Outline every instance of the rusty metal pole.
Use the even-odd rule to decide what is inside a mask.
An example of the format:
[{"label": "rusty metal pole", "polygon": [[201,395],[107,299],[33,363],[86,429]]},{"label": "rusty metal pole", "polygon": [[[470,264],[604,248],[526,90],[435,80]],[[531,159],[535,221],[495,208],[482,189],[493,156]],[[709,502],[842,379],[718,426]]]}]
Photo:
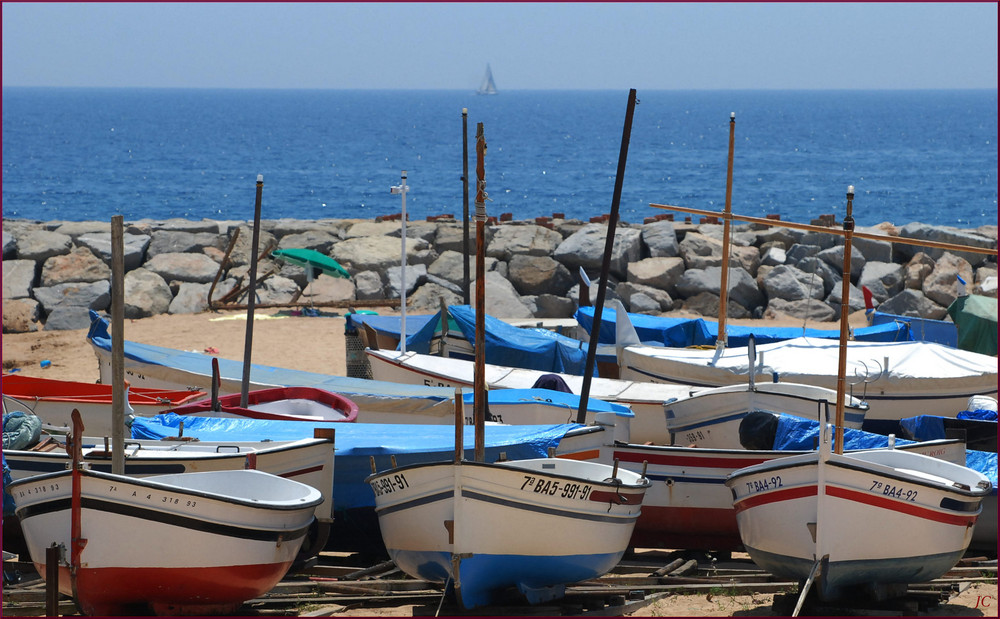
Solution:
[{"label": "rusty metal pole", "polygon": [[854,227],[854,221],[852,213],[854,194],[854,185],[848,187],[847,196],[846,214],[843,221],[844,239],[844,248],[841,309],[840,316],[840,331],[835,422],[836,431],[835,440],[835,453],[842,454],[844,433],[843,425],[846,387],[846,376],[849,308],[849,297],[850,291],[852,238]]},{"label": "rusty metal pole", "polygon": [[262,199],[263,175],[259,174],[257,178],[254,221],[251,250],[251,262],[249,274],[249,284],[247,308],[247,321],[243,362],[240,406],[245,409],[248,405],[248,395],[251,369],[251,365],[255,302],[255,293],[257,269],[257,252],[260,234],[261,205]]},{"label": "rusty metal pole", "polygon": [[484,323],[485,311],[485,225],[487,218],[485,203],[487,197],[485,175],[485,163],[486,143],[484,135],[483,125],[480,121],[477,125],[476,141],[477,163],[476,167],[477,181],[475,205],[476,237],[476,283],[475,306],[476,325],[475,329],[474,356],[475,365],[474,386],[475,462],[485,461],[485,418],[487,394],[485,376],[485,327]]},{"label": "rusty metal pole", "polygon": [[584,373],[576,422],[581,424],[585,423],[589,392],[596,360],[596,353],[599,339],[603,308],[606,294],[608,274],[618,218],[618,213],[634,111],[637,101],[635,89],[630,89],[628,99],[615,184],[600,278],[594,310],[593,324],[588,349],[587,359]]},{"label": "rusty metal pole", "polygon": [[731,221],[732,221],[732,185],[734,154],[735,128],[735,113],[731,113],[726,187],[722,249],[722,265],[720,285],[719,317],[717,329],[718,330],[716,347],[721,350],[728,345],[726,325],[728,306],[728,281]]}]

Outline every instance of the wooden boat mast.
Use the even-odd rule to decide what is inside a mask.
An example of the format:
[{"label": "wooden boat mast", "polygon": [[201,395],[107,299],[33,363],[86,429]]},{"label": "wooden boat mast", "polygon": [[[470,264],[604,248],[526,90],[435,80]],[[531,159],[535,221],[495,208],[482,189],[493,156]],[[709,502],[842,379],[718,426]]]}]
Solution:
[{"label": "wooden boat mast", "polygon": [[728,298],[728,279],[731,223],[732,185],[734,157],[735,125],[735,112],[730,115],[729,149],[728,154],[727,177],[726,189],[722,246],[722,265],[720,285],[719,315],[716,346],[719,351],[728,345],[728,339],[726,327]]},{"label": "wooden boat mast", "polygon": [[475,352],[474,395],[475,452],[474,461],[479,462],[485,461],[485,421],[486,399],[485,362],[485,225],[487,218],[485,203],[487,198],[484,161],[487,146],[484,135],[483,122],[477,123],[476,142],[477,163],[476,168],[477,180],[475,204],[476,244],[476,274],[475,309],[476,323],[474,348]]},{"label": "wooden boat mast", "polygon": [[852,214],[854,194],[854,185],[849,185],[847,191],[846,213],[843,219],[844,243],[844,249],[841,298],[840,326],[835,418],[835,428],[836,433],[834,441],[835,453],[842,454],[844,433],[843,425],[846,388],[846,376],[848,333],[848,323],[850,288],[852,242],[855,222]]},{"label": "wooden boat mast", "polygon": [[608,227],[596,302],[594,306],[594,314],[584,373],[576,422],[580,424],[585,423],[589,392],[591,386],[597,351],[611,257],[618,220],[618,213],[629,143],[634,110],[637,103],[636,91],[633,87],[629,92],[615,184],[610,215],[608,221]]}]

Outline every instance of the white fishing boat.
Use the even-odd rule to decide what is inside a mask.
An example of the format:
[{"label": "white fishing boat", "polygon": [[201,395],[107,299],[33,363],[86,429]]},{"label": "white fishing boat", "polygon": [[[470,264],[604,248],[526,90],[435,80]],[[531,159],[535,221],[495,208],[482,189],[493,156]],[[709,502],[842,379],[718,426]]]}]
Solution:
[{"label": "white fishing boat", "polygon": [[380,527],[390,557],[406,574],[429,581],[453,585],[460,605],[468,609],[490,604],[504,588],[516,587],[532,604],[563,595],[564,585],[604,575],[618,563],[627,548],[649,482],[638,474],[602,464],[550,458],[493,463],[447,462],[389,469],[367,478],[375,494]]},{"label": "white fishing boat", "polygon": [[[332,428],[313,430],[315,437],[281,441],[207,440],[159,440],[127,438],[124,443],[123,458],[124,475],[131,477],[145,477],[157,475],[229,470],[254,469],[303,483],[319,490],[324,502],[315,511],[316,521],[300,554],[316,555],[327,542],[333,519],[334,440]],[[69,468],[70,458],[63,443],[50,436],[25,449],[3,449],[4,457],[15,481],[38,475],[62,471]],[[81,460],[93,471],[112,473],[112,451],[108,437],[93,436],[81,438]]]},{"label": "white fishing boat", "polygon": [[[643,473],[652,485],[645,494],[642,510],[633,533],[631,546],[645,548],[679,548],[710,551],[735,551],[743,549],[731,492],[724,484],[728,476],[739,469],[794,455],[810,453],[815,433],[800,432],[798,443],[808,447],[789,447],[790,441],[774,442],[766,449],[722,448],[646,445],[630,440],[620,418],[614,422],[601,414],[597,425],[617,425],[605,432],[606,442],[591,460],[602,462],[618,461],[620,468]],[[912,443],[899,440],[895,449],[920,454],[958,464],[966,463],[965,443],[955,439],[936,439]],[[848,432],[848,446],[852,451],[888,445],[888,436]],[[801,419],[786,417],[781,421],[788,426],[800,427],[808,423]]]},{"label": "white fishing boat", "polygon": [[[847,191],[847,207],[844,222],[844,259],[840,317],[841,335],[837,358],[838,397],[834,425],[822,418],[819,452],[780,458],[734,471],[725,482],[732,493],[741,539],[752,559],[768,572],[804,582],[795,615],[814,584],[819,599],[827,601],[854,594],[859,590],[881,597],[903,594],[909,584],[934,580],[955,566],[969,547],[983,500],[994,488],[987,476],[961,465],[898,450],[878,450],[844,453],[843,400],[849,355],[847,325],[851,247],[854,224],[852,215],[853,185]],[[930,376],[949,376],[949,368],[938,366]],[[804,365],[812,361],[807,357],[800,360]]]},{"label": "white fishing boat", "polygon": [[775,575],[801,581],[814,578],[820,600],[828,601],[851,593],[854,588],[868,589],[874,594],[900,593],[897,587],[937,579],[956,565],[969,546],[984,497],[993,489],[987,477],[967,467],[900,450],[877,450],[842,454],[830,453],[830,433],[826,431],[821,452],[784,457],[734,471],[725,483],[731,489],[743,546],[757,565]]},{"label": "white fishing boat", "polygon": [[[669,444],[670,438],[664,422],[664,406],[666,402],[681,400],[700,390],[679,385],[669,385],[594,377],[590,385],[590,399],[628,406],[634,414],[631,431],[634,441]],[[441,357],[411,352],[366,349],[373,376],[380,381],[416,385],[431,385],[441,387],[472,387],[474,383],[474,361]],[[545,376],[553,376],[552,373],[515,367],[484,364],[485,381],[492,395],[504,389],[525,389],[533,387]],[[579,375],[555,374],[573,394],[581,394],[584,377]],[[594,423],[593,413],[588,412],[584,423]]]},{"label": "white fishing boat", "polygon": [[[877,431],[878,422],[893,422],[918,414],[953,416],[960,411],[971,396],[978,395],[997,397],[997,358],[923,341],[897,342],[851,342],[847,345],[847,381],[852,384],[851,395],[865,401],[869,407],[865,420]],[[703,387],[716,387],[747,382],[752,367],[766,378],[836,389],[839,347],[836,341],[807,338],[796,339],[757,346],[757,360],[755,365],[748,363],[748,348],[680,349],[639,345],[622,347],[619,358],[621,378],[662,383],[680,383]]]},{"label": "white fishing boat", "polygon": [[[79,449],[75,449],[74,466],[69,470],[28,477],[10,485],[31,558],[39,575],[48,574],[49,547],[58,546],[58,591],[75,599],[82,612],[89,615],[130,615],[152,612],[160,615],[233,613],[246,601],[267,592],[281,580],[291,566],[314,519],[314,510],[324,501],[320,492],[310,486],[257,470],[240,470],[185,473],[139,478],[103,473],[80,466]],[[74,442],[78,446],[83,427],[76,424]]]},{"label": "white fishing boat", "polygon": [[[615,566],[627,548],[649,482],[640,475],[604,464],[548,458],[486,463],[483,448],[486,409],[482,320],[476,332],[476,385],[474,401],[476,453],[473,461],[464,460],[462,399],[456,398],[455,425],[455,453],[452,461],[411,465],[375,472],[367,480],[375,495],[375,506],[386,550],[402,571],[414,577],[451,586],[461,607],[468,609],[490,604],[505,589],[516,588],[532,603],[561,596],[567,584],[603,575]],[[485,252],[484,227],[486,221],[483,162],[485,143],[480,123],[477,132],[477,191],[476,206],[477,272],[482,273]],[[476,315],[484,316],[485,288],[482,276],[477,278]]]}]

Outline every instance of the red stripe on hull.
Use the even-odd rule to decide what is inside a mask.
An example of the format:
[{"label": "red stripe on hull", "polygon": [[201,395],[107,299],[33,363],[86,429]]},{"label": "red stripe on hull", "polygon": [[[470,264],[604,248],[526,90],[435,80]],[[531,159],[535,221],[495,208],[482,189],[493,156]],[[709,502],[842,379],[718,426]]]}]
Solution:
[{"label": "red stripe on hull", "polygon": [[804,487],[795,487],[784,490],[770,492],[765,494],[751,495],[734,504],[735,512],[739,512],[762,505],[771,503],[797,499],[817,495],[817,486],[806,486]]},{"label": "red stripe on hull", "polygon": [[[194,568],[79,568],[77,582],[77,600],[84,613],[92,616],[145,614],[151,611],[159,615],[229,614],[236,611],[244,602],[266,593],[279,583],[291,566],[290,562],[271,564]],[[59,588],[61,593],[72,596],[69,567],[59,566]],[[39,574],[45,575],[46,565],[36,563],[35,567]]]},{"label": "red stripe on hull", "polygon": [[832,486],[828,486],[826,491],[827,495],[898,512],[903,513],[924,519],[951,525],[966,527],[971,527],[975,524],[977,516],[968,514],[957,514],[941,513],[914,503],[906,502],[895,499],[890,499],[869,493]]}]

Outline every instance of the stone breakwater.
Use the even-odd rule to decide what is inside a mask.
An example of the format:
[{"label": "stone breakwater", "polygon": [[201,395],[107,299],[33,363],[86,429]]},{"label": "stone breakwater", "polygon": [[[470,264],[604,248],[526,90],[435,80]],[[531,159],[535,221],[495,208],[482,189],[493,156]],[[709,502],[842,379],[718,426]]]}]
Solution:
[{"label": "stone breakwater", "polygon": [[[266,220],[261,223],[259,253],[269,254],[257,266],[256,304],[376,305],[400,298],[404,281],[408,311],[435,313],[442,303],[463,303],[463,224],[445,216],[406,224],[406,271],[401,271],[402,229],[397,220]],[[111,241],[110,222],[3,221],[3,332],[88,328],[88,310],[109,311],[111,299]],[[163,313],[195,313],[207,310],[209,289],[213,300],[246,304],[251,255],[252,221],[140,221],[124,225],[124,301],[126,318],[135,319]],[[592,281],[590,299],[596,298],[608,224],[552,217],[529,221],[491,221],[486,228],[487,312],[500,318],[571,317],[578,306],[581,268]],[[825,322],[839,318],[843,245],[842,235],[733,223],[731,235],[728,316],[735,318],[790,317]],[[629,312],[655,314],[681,309],[713,318],[718,315],[723,231],[722,224],[675,222],[661,216],[640,224],[620,223],[615,235],[606,298],[621,300]],[[905,244],[855,238],[852,245],[850,311],[864,308],[863,286],[869,289],[882,312],[947,320],[946,308],[960,293],[959,275],[971,293],[997,297],[997,257],[969,252],[955,253]],[[857,231],[996,249],[997,226],[963,229],[913,223],[898,227],[885,224]],[[272,249],[309,248],[333,257],[350,273],[351,278],[309,277],[304,268],[269,257]],[[469,252],[475,253],[475,226],[470,224]],[[475,277],[475,255],[469,256],[469,277]]]}]

